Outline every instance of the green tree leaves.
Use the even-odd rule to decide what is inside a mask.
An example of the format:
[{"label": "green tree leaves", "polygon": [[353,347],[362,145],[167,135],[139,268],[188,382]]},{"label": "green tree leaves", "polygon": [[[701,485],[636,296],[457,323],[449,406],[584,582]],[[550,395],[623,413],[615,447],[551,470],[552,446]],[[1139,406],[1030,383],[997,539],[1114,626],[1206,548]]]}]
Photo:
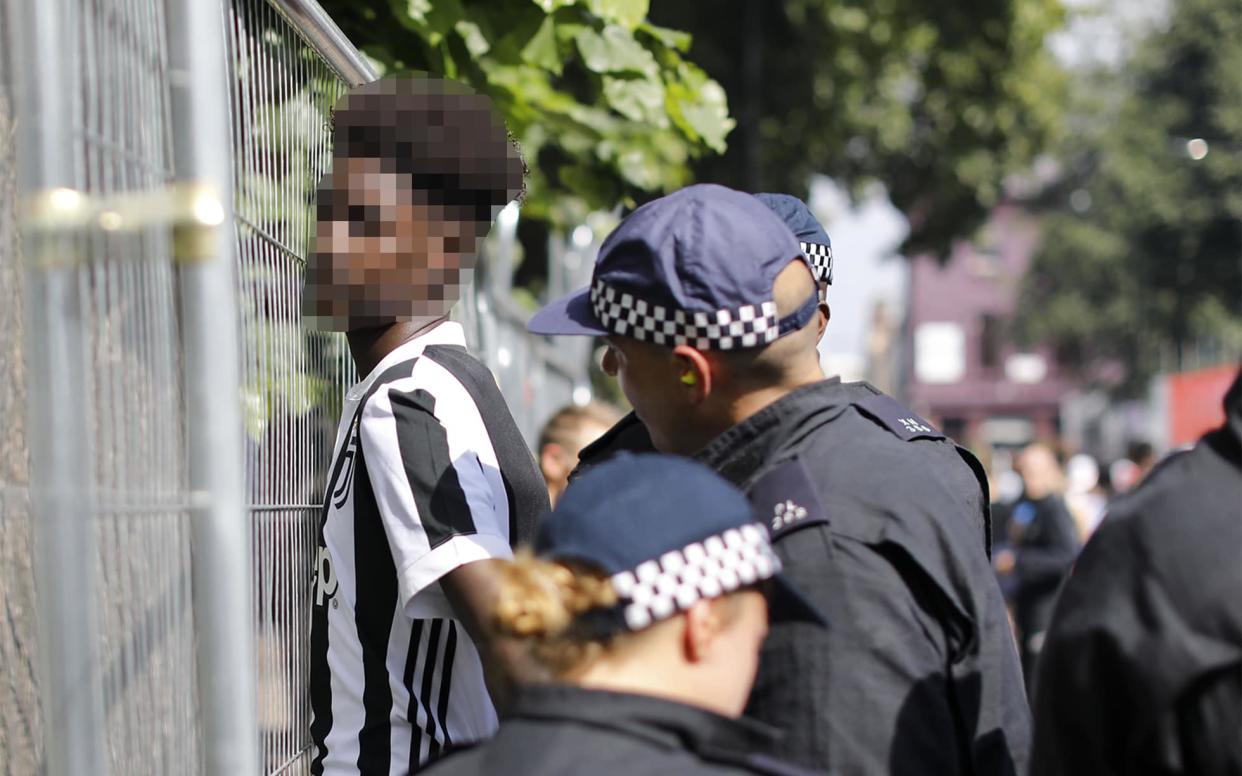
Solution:
[{"label": "green tree leaves", "polygon": [[[1128,380],[1121,388],[1141,389],[1150,373],[1163,369],[1189,368],[1217,360],[1237,360],[1242,350],[1242,18],[1228,0],[1181,0],[1172,7],[1168,28],[1148,38],[1128,65],[1127,79],[1105,72],[1078,95],[1070,116],[1078,132],[1061,153],[1066,175],[1047,195],[1051,213],[1023,292],[1019,323],[1027,338],[1053,341],[1082,368],[1110,359],[1127,366]],[[1208,155],[1196,160],[1190,153],[1193,138],[1205,140]]]},{"label": "green tree leaves", "polygon": [[626,73],[641,76],[655,76],[659,71],[653,55],[637,41],[628,30],[616,25],[608,25],[600,32],[585,26],[578,31],[575,40],[583,62],[590,71],[597,73]]},{"label": "green tree leaves", "polygon": [[1001,195],[1005,176],[1024,171],[1057,134],[1063,90],[1062,73],[1044,47],[1044,37],[1061,23],[1058,0],[990,0],[978,3],[930,3],[919,0],[786,0],[782,2],[663,0],[651,8],[655,22],[694,31],[693,60],[724,86],[739,124],[724,157],[702,157],[694,164],[699,177],[749,190],[778,190],[805,194],[810,173],[825,173],[857,190],[877,179],[886,186],[896,207],[911,216],[911,232],[904,251],[946,253],[954,239],[972,233]]},{"label": "green tree leaves", "polygon": [[649,0],[590,0],[588,6],[593,13],[604,20],[622,25],[632,31],[646,18],[649,7]]},{"label": "green tree leaves", "polygon": [[322,3],[348,36],[390,73],[423,71],[460,79],[492,97],[521,145],[531,170],[525,214],[559,224],[575,222],[592,209],[610,209],[677,188],[690,180],[689,160],[724,151],[733,124],[723,89],[683,57],[691,41],[687,34],[649,24],[646,0],[328,0]]}]

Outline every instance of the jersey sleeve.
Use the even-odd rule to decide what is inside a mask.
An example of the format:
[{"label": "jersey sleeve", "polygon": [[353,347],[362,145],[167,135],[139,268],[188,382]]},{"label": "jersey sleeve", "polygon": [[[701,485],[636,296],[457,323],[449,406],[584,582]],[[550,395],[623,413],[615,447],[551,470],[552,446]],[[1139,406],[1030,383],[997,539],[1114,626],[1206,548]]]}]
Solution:
[{"label": "jersey sleeve", "polygon": [[457,567],[480,560],[510,557],[508,504],[499,470],[495,468],[486,431],[473,404],[458,397],[440,396],[441,412],[437,414],[437,398],[425,390],[388,388],[376,392],[364,406],[359,427],[360,444],[380,520],[386,533],[397,576],[401,606],[408,609],[414,598]]}]

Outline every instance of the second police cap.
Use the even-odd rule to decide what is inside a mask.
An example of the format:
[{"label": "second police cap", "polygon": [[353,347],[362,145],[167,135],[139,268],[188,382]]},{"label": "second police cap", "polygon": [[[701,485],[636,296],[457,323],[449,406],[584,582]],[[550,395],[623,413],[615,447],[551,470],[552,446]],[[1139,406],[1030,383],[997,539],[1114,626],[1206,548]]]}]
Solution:
[{"label": "second police cap", "polygon": [[760,193],[753,195],[780,217],[799,240],[800,246],[810,263],[817,280],[830,285],[833,277],[833,255],[829,235],[811,211],[805,202],[791,195],[776,193]]},{"label": "second police cap", "polygon": [[693,185],[643,205],[623,220],[601,245],[590,286],[547,305],[532,317],[527,328],[534,333],[596,336],[619,335],[667,346],[688,345],[704,350],[729,350],[762,346],[806,325],[817,310],[817,295],[783,318],[778,317],[773,287],[776,277],[791,261],[801,261],[815,274],[789,226],[754,196],[713,184]]},{"label": "second police cap", "polygon": [[702,464],[669,455],[622,453],[585,473],[568,487],[540,528],[535,547],[538,557],[555,561],[577,561],[594,567],[608,576],[619,600],[615,609],[586,613],[606,630],[640,630],[692,606],[696,601],[721,596],[743,587],[771,579],[770,617],[773,621],[798,620],[824,625],[824,617],[781,573],[781,562],[771,546],[766,526],[760,523],[744,494]]}]

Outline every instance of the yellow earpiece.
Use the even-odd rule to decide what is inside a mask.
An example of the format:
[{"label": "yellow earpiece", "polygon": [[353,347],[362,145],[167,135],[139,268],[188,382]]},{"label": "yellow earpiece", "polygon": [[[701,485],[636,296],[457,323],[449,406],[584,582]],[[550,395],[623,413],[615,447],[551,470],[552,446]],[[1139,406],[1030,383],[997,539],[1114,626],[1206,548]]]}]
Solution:
[{"label": "yellow earpiece", "polygon": [[680,376],[680,381],[684,384],[688,386],[696,385],[697,381],[697,377],[695,373],[689,372]]}]

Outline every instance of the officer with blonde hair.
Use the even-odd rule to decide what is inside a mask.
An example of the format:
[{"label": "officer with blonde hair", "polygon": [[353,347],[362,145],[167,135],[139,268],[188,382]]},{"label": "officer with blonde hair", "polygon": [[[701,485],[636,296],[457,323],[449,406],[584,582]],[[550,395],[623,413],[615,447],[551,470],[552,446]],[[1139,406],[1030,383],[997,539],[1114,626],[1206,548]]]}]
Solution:
[{"label": "officer with blonde hair", "polygon": [[502,582],[495,612],[495,630],[517,640],[547,672],[551,682],[525,686],[494,740],[449,756],[430,771],[438,776],[466,774],[662,774],[808,774],[755,752],[761,742],[768,749],[776,731],[741,718],[758,666],[759,651],[771,617],[823,623],[821,615],[780,575],[781,563],[744,495],[701,464],[668,456],[623,454],[587,473],[569,487],[540,530],[535,554],[525,553],[501,565]]}]

